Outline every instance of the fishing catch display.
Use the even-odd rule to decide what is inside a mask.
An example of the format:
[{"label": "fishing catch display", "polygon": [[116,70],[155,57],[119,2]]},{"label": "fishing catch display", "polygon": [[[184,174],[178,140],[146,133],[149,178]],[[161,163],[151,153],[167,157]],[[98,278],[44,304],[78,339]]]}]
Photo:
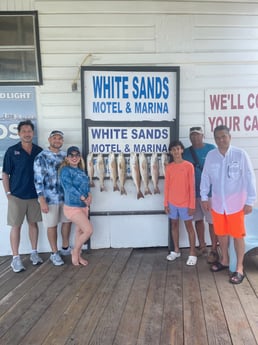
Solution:
[{"label": "fishing catch display", "polygon": [[160,190],[158,185],[160,177],[164,178],[165,174],[166,166],[168,163],[168,155],[164,152],[160,154],[155,152],[148,156],[143,152],[137,153],[132,151],[129,156],[121,152],[117,154],[110,152],[105,158],[102,153],[94,154],[91,151],[87,156],[87,171],[90,181],[90,187],[97,187],[94,181],[98,179],[98,184],[100,192],[108,191],[104,181],[108,179],[112,182],[112,192],[120,192],[121,195],[127,195],[126,182],[129,178],[132,180],[135,187],[136,195],[137,199],[144,198],[145,195],[160,194]]}]

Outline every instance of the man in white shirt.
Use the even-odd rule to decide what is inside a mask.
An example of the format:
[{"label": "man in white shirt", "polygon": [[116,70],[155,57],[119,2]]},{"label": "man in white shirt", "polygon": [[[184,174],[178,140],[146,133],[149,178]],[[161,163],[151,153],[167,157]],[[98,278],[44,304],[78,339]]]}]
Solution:
[{"label": "man in white shirt", "polygon": [[[244,238],[245,234],[244,215],[248,214],[252,212],[252,207],[256,199],[256,183],[253,168],[247,153],[241,149],[230,145],[231,137],[229,129],[226,126],[222,125],[215,128],[214,133],[214,138],[218,147],[207,154],[202,175],[200,188],[203,207],[207,210],[211,209],[213,221],[214,229],[219,241],[222,255],[221,260],[215,263],[211,267],[211,271],[216,272],[229,268],[229,261],[228,248],[229,236],[233,237],[237,260],[236,270],[229,279],[232,284],[239,284],[244,280],[243,263],[245,247]],[[212,185],[212,191],[211,206],[208,201],[208,195]]]}]

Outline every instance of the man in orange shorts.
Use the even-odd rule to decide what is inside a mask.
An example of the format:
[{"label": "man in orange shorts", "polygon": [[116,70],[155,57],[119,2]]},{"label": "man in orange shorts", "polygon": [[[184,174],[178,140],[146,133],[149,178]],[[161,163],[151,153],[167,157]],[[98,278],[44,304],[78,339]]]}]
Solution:
[{"label": "man in orange shorts", "polygon": [[[217,235],[221,250],[222,255],[221,260],[215,263],[211,267],[211,271],[216,272],[229,268],[229,257],[228,252],[229,236],[234,237],[234,243],[237,259],[237,264],[235,272],[231,276],[229,281],[233,284],[239,284],[244,280],[243,263],[245,248],[244,238],[245,234],[244,216],[252,211],[252,207],[256,199],[256,184],[254,172],[249,158],[246,152],[230,145],[231,137],[229,130],[226,126],[222,125],[215,128],[214,133],[214,138],[218,147],[208,153],[204,166],[200,185],[202,205],[207,210],[211,209],[215,234]],[[209,204],[208,195],[212,185],[212,192],[211,205]]]}]

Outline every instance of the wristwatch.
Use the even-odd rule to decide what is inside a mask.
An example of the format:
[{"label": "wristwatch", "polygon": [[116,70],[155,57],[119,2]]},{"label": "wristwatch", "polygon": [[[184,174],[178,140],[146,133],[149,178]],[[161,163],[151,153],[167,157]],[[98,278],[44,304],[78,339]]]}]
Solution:
[{"label": "wristwatch", "polygon": [[6,191],[6,194],[7,196],[12,194],[11,193],[9,190],[7,193]]}]

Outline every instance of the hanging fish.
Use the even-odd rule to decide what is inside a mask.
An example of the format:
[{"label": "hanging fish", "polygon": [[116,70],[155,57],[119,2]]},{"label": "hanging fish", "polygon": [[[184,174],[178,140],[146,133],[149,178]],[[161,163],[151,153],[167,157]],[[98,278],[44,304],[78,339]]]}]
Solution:
[{"label": "hanging fish", "polygon": [[139,155],[139,163],[140,173],[144,186],[144,195],[151,194],[152,194],[149,188],[149,181],[148,164],[147,159],[144,153],[142,151]]},{"label": "hanging fish", "polygon": [[116,155],[112,152],[110,152],[108,157],[108,161],[110,176],[111,181],[112,179],[113,185],[113,191],[119,191],[119,188],[117,184],[117,164],[115,156]]},{"label": "hanging fish", "polygon": [[154,189],[154,194],[160,194],[160,191],[158,186],[159,172],[159,162],[157,153],[153,152],[151,158],[151,178],[153,183]]},{"label": "hanging fish", "polygon": [[166,152],[163,152],[161,156],[161,162],[163,175],[165,178],[166,167],[168,164],[168,156]]},{"label": "hanging fish", "polygon": [[95,187],[94,180],[93,182],[94,172],[94,165],[93,158],[93,154],[92,152],[87,155],[87,171],[90,181],[90,185],[91,187]]},{"label": "hanging fish", "polygon": [[120,184],[120,194],[123,195],[123,194],[127,195],[127,193],[124,186],[125,185],[126,177],[126,164],[124,156],[124,155],[122,152],[118,154],[117,161],[118,176]]},{"label": "hanging fish", "polygon": [[100,152],[97,156],[97,165],[96,163],[97,172],[100,183],[100,190],[101,192],[105,190],[104,183],[105,171],[105,167],[103,155]]},{"label": "hanging fish", "polygon": [[139,164],[137,154],[134,152],[133,151],[130,155],[130,164],[131,174],[132,178],[137,190],[137,199],[144,198],[144,196],[141,191],[140,188],[141,182],[140,177]]}]

